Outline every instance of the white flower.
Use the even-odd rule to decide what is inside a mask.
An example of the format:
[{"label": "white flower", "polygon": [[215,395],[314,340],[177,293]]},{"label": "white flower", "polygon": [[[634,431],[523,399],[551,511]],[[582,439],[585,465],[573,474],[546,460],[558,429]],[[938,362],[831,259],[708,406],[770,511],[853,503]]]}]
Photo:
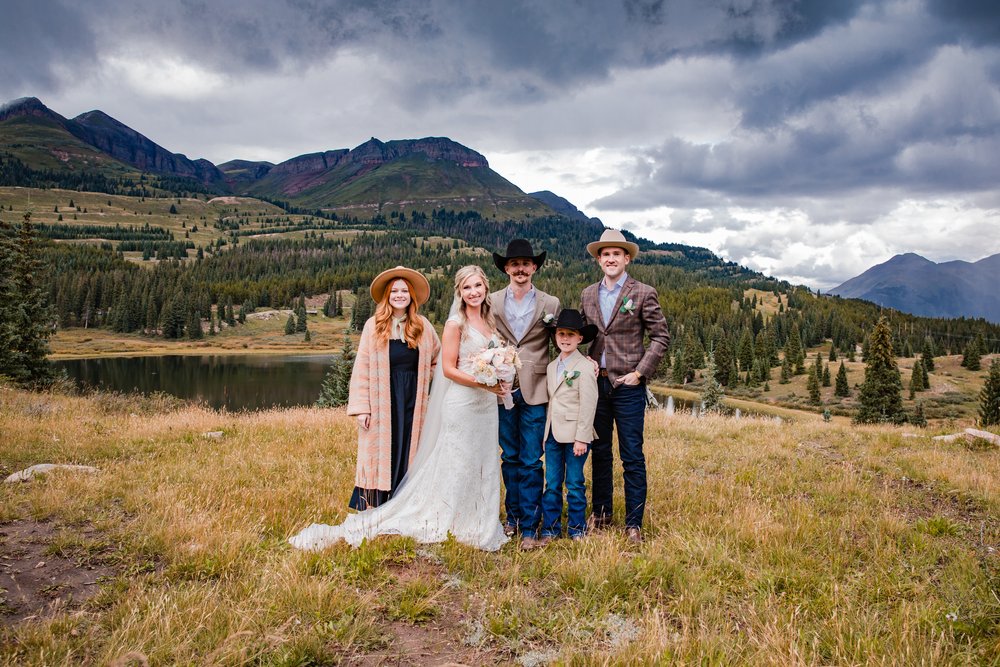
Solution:
[{"label": "white flower", "polygon": [[947,620],[953,623],[957,621],[958,617],[957,612],[951,612],[945,615]]},{"label": "white flower", "polygon": [[628,298],[624,300],[620,310],[621,313],[630,314],[634,312],[635,308],[634,302],[632,298]]}]

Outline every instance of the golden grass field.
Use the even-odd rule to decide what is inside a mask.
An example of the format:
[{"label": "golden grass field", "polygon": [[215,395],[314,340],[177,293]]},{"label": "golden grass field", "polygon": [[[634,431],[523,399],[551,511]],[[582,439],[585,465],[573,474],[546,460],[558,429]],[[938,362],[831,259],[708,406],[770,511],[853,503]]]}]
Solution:
[{"label": "golden grass field", "polygon": [[[317,555],[295,552],[285,539],[311,521],[340,521],[354,480],[354,422],[341,411],[306,408],[252,413],[220,413],[157,396],[36,394],[0,387],[0,475],[38,463],[77,463],[98,467],[97,474],[59,473],[20,484],[0,486],[0,665],[112,664],[285,665],[332,664],[564,664],[939,665],[1000,664],[1000,451],[938,442],[902,429],[809,421],[779,424],[766,420],[650,414],[645,428],[650,486],[646,543],[635,549],[615,530],[525,553],[512,543],[492,555],[453,542],[423,546],[404,538],[380,538],[355,550],[341,544]],[[18,592],[12,582],[32,579],[30,590]]]}]

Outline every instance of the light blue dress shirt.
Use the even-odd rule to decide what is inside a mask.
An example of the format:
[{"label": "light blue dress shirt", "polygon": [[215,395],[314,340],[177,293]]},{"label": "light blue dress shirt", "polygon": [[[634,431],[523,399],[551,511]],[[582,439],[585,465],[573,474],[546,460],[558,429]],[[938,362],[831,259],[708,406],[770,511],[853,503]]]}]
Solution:
[{"label": "light blue dress shirt", "polygon": [[[599,282],[598,289],[599,304],[605,327],[607,326],[612,317],[615,304],[628,277],[627,273],[623,272],[622,276],[615,284],[614,289],[608,289],[603,279]],[[606,369],[606,354],[602,349],[602,357],[600,363],[602,369]]]},{"label": "light blue dress shirt", "polygon": [[535,311],[536,291],[533,285],[521,301],[515,299],[509,287],[506,292],[504,303],[504,314],[517,343],[526,335],[532,324],[532,319]]}]

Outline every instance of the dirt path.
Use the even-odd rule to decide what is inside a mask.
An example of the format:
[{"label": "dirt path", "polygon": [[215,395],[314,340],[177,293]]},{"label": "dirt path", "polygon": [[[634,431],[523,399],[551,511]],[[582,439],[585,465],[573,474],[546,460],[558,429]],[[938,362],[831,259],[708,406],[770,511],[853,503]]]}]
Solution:
[{"label": "dirt path", "polygon": [[27,621],[47,617],[58,612],[75,609],[98,592],[102,580],[116,573],[110,561],[110,547],[98,532],[88,526],[77,528],[64,527],[48,521],[16,520],[0,526],[0,625],[11,626]]}]

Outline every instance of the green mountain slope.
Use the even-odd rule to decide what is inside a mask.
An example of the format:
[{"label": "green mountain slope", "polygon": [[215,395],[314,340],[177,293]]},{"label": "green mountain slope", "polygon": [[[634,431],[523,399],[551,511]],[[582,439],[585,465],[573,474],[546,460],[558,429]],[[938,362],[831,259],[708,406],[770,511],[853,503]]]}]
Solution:
[{"label": "green mountain slope", "polygon": [[16,158],[32,169],[44,169],[60,171],[100,171],[111,178],[128,174],[137,175],[137,170],[85,143],[73,135],[58,118],[47,115],[19,115],[0,120],[0,154],[6,154]]}]

